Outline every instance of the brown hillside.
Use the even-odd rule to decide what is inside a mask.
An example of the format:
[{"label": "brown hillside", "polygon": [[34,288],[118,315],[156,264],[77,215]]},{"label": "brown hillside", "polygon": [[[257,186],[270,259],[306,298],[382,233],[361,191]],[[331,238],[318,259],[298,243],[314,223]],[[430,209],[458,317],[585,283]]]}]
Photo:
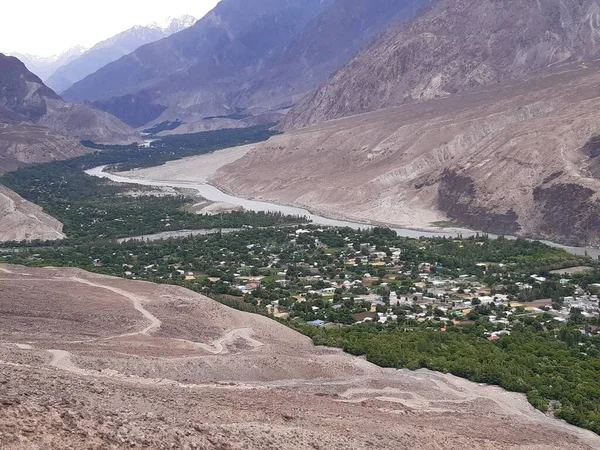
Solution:
[{"label": "brown hillside", "polygon": [[213,181],[237,194],[304,206],[331,215],[416,227],[449,217],[473,228],[491,232],[538,236],[579,244],[599,242],[600,221],[597,137],[600,132],[600,113],[597,106],[600,99],[598,62],[562,66],[524,82],[507,82],[442,99],[426,101],[329,122],[272,138],[241,159],[221,169]]},{"label": "brown hillside", "polygon": [[207,298],[178,287],[122,280],[69,269],[32,269],[2,265],[0,269],[0,447],[7,450],[31,448],[57,449],[104,448],[184,449],[215,448],[246,449],[409,449],[436,450],[441,448],[495,450],[592,450],[600,445],[598,436],[549,418],[533,409],[522,395],[507,393],[496,387],[481,386],[453,377],[424,371],[412,372],[380,369],[362,360],[331,349],[313,347],[310,340],[267,318],[231,310]]},{"label": "brown hillside", "polygon": [[449,96],[469,89],[511,79],[520,79],[547,67],[562,63],[596,58],[600,52],[600,2],[596,0],[540,0],[534,1],[512,0],[439,0],[424,14],[409,25],[392,29],[348,63],[302,104],[291,111],[283,127],[290,129],[406,103]]}]

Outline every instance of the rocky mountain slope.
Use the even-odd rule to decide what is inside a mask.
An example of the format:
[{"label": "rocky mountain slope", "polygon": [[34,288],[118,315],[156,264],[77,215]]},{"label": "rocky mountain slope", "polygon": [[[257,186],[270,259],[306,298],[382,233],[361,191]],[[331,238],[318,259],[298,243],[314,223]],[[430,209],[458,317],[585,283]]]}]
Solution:
[{"label": "rocky mountain slope", "polygon": [[317,0],[253,1],[225,0],[191,28],[161,41],[144,46],[130,55],[103,68],[75,85],[64,93],[66,99],[74,101],[93,101],[98,106],[134,126],[150,125],[178,119],[186,123],[186,132],[210,128],[241,126],[278,120],[292,104],[314,89],[353,55],[363,45],[390,24],[412,18],[420,8],[429,4],[432,0]]},{"label": "rocky mountain slope", "polygon": [[16,121],[7,119],[8,114],[1,114],[4,108],[0,107],[0,173],[13,170],[28,164],[41,163],[57,160],[67,159],[85,154],[88,150],[80,144],[77,140],[43,126],[37,125],[27,121]]},{"label": "rocky mountain slope", "polygon": [[63,92],[77,82],[108,64],[132,52],[142,46],[160,40],[191,26],[197,21],[194,17],[187,15],[176,18],[172,18],[163,26],[156,24],[145,26],[136,26],[97,44],[77,57],[61,65],[47,79],[46,84],[57,92]]},{"label": "rocky mountain slope", "polygon": [[241,159],[221,169],[213,182],[239,195],[304,206],[329,215],[422,228],[436,221],[451,218],[468,227],[490,232],[542,237],[573,244],[600,243],[600,181],[598,177],[600,121],[599,103],[600,64],[596,62],[558,66],[522,82],[509,81],[440,99],[425,101],[328,122],[277,136],[262,144]]},{"label": "rocky mountain slope", "polygon": [[26,69],[24,64],[16,58],[0,54],[0,106],[24,117],[25,120],[37,125],[43,125],[55,131],[79,140],[87,139],[104,143],[128,143],[139,139],[136,133],[128,126],[109,114],[95,109],[87,105],[73,105],[65,103],[56,93],[49,88],[35,75]]},{"label": "rocky mountain slope", "polygon": [[14,52],[8,53],[9,56],[13,56],[17,58],[25,64],[28,70],[39,76],[41,80],[45,82],[61,67],[82,55],[87,50],[81,46],[76,46],[59,55],[47,57],[42,57],[33,55]]},{"label": "rocky mountain slope", "polygon": [[[78,142],[45,128],[28,123],[26,118],[0,105],[0,174],[31,163],[46,162],[56,159],[63,159],[79,155],[86,151]],[[0,184],[0,241],[29,240],[38,239],[45,240],[60,239],[64,237],[62,230],[62,224],[55,219],[42,212],[41,208],[25,200],[12,191]]]},{"label": "rocky mountain slope", "polygon": [[531,1],[509,0],[437,0],[426,13],[409,25],[392,29],[357,56],[338,72],[313,95],[288,115],[284,127],[289,129],[405,103],[448,96],[472,88],[505,80],[522,78],[541,69],[564,62],[596,58],[600,51],[600,2],[596,0],[545,0]]},{"label": "rocky mountain slope", "polygon": [[337,350],[314,347],[309,339],[266,317],[235,311],[183,288],[124,280],[69,269],[29,268],[1,265],[0,270],[0,379],[2,394],[0,413],[0,447],[7,450],[26,448],[62,449],[67,448],[145,448],[312,449],[316,448],[359,449],[414,448],[416,441],[419,449],[554,450],[592,450],[600,445],[599,436],[554,420],[533,409],[522,395],[505,392],[495,387],[478,385],[454,377],[425,371],[412,372],[382,369]]},{"label": "rocky mountain slope", "polygon": [[2,185],[0,185],[0,241],[45,240],[51,240],[62,239],[66,236],[61,232],[63,227],[61,223],[52,217],[44,213],[40,207],[27,201]]},{"label": "rocky mountain slope", "polygon": [[[130,142],[137,136],[132,129],[108,114],[85,105],[73,105],[65,103],[57,94],[46,86],[17,59],[0,54],[0,174],[29,164],[40,163],[71,158],[85,154],[89,150],[82,146],[79,141],[85,139],[101,142]],[[45,240],[63,238],[62,225],[54,219],[46,215],[36,206],[24,200],[12,191],[0,186],[0,241],[39,239]]]}]

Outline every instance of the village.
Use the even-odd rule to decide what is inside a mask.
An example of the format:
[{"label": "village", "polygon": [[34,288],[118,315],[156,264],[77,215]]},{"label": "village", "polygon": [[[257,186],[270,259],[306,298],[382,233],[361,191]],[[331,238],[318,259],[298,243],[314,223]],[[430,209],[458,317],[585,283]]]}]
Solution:
[{"label": "village", "polygon": [[492,340],[509,332],[516,323],[536,320],[548,327],[573,320],[594,325],[598,322],[600,283],[596,261],[570,255],[535,242],[495,240],[486,237],[463,239],[416,239],[399,238],[386,229],[374,232],[345,229],[325,229],[308,226],[303,228],[255,229],[148,243],[122,244],[112,255],[92,260],[97,269],[129,278],[176,283],[221,300],[253,306],[256,310],[280,320],[301,320],[315,327],[344,326],[363,323],[386,325],[434,326],[444,331],[449,327],[483,323]]}]

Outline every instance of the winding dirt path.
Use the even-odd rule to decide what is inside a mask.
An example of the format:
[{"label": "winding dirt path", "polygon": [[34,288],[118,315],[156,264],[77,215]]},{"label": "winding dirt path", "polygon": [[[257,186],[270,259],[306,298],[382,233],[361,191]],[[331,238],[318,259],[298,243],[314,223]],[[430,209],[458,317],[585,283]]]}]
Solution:
[{"label": "winding dirt path", "polygon": [[140,331],[110,337],[105,340],[122,337],[141,335],[149,335],[159,329],[162,323],[159,319],[143,307],[144,297],[141,297],[124,290],[103,284],[95,283],[85,279],[77,277],[62,278],[61,280],[68,280],[111,291],[130,300],[136,310],[142,314],[150,323],[147,327]]},{"label": "winding dirt path", "polygon": [[234,329],[229,331],[220,338],[212,342],[211,344],[201,343],[180,339],[172,339],[177,341],[187,343],[213,354],[225,354],[229,352],[226,346],[233,343],[238,339],[243,339],[252,347],[256,348],[264,345],[263,343],[251,337],[254,332],[253,328],[241,328],[239,329]]}]

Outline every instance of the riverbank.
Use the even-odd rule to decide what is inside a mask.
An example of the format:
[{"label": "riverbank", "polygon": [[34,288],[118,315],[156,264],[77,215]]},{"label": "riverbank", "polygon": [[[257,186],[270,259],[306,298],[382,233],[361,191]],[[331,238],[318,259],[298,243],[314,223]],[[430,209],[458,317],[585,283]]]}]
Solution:
[{"label": "riverbank", "polygon": [[[113,182],[135,184],[149,186],[157,186],[189,189],[197,191],[199,195],[210,201],[227,203],[237,205],[251,211],[280,212],[284,214],[304,216],[317,225],[339,227],[349,227],[355,229],[377,226],[388,226],[400,236],[412,238],[427,237],[467,237],[483,233],[473,230],[440,229],[440,231],[428,231],[403,228],[398,228],[380,223],[364,223],[341,219],[329,218],[302,208],[286,205],[281,205],[269,202],[247,199],[231,195],[210,184],[189,182],[155,180],[135,178],[124,176],[124,173],[116,174],[103,171],[107,166],[98,166],[85,172],[89,175],[109,179]],[[581,247],[571,247],[547,241],[541,241],[548,245],[565,250],[572,254],[581,256],[586,254],[595,259],[600,257],[600,249]],[[126,174],[135,175],[135,170]],[[498,236],[489,234],[493,239]],[[514,239],[513,235],[506,238]]]}]

